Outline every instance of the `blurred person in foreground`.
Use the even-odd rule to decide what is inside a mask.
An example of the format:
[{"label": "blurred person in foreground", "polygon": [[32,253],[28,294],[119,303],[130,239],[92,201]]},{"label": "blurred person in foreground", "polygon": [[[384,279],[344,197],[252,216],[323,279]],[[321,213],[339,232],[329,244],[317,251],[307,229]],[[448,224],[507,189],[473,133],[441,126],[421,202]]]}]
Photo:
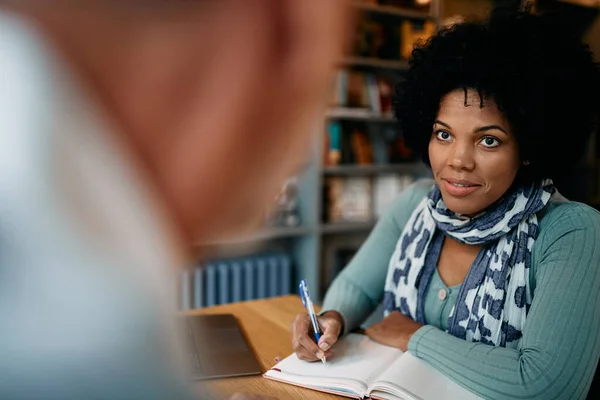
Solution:
[{"label": "blurred person in foreground", "polygon": [[[177,338],[174,288],[172,277],[177,268],[192,262],[192,244],[243,233],[255,228],[282,181],[304,161],[309,147],[309,135],[324,108],[333,61],[341,55],[348,13],[345,1],[256,0],[252,1],[16,1],[0,0],[0,322],[0,399],[54,398],[59,399],[169,399],[192,398]],[[238,399],[264,398],[259,395],[237,395]]]}]

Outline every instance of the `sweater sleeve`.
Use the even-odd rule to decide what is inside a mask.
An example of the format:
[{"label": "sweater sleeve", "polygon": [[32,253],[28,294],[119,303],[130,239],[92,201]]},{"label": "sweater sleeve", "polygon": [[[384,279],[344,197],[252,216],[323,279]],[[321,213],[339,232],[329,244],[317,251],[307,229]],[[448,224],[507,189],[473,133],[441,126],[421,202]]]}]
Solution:
[{"label": "sweater sleeve", "polygon": [[344,320],[344,334],[359,326],[374,310],[380,302],[383,294],[388,265],[402,231],[412,212],[430,189],[434,181],[424,180],[415,183],[405,190],[394,203],[389,212],[382,217],[355,256],[336,278],[328,290],[324,299],[322,311],[334,310],[339,312]]},{"label": "sweater sleeve", "polygon": [[584,205],[571,203],[567,206],[565,211],[557,214],[538,239],[539,251],[534,251],[532,262],[536,269],[536,288],[519,349],[509,349],[470,342],[454,337],[431,326],[424,326],[412,336],[408,350],[468,389],[480,396],[489,399],[584,399],[589,389],[600,354],[600,247],[600,216],[596,211]]}]

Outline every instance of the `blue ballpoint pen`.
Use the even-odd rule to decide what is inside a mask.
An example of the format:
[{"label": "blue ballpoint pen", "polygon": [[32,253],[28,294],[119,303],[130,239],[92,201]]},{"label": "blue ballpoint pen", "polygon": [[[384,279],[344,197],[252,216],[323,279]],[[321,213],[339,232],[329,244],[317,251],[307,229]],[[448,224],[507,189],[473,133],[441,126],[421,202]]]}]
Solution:
[{"label": "blue ballpoint pen", "polygon": [[[302,300],[304,306],[307,310],[313,327],[314,335],[315,342],[318,344],[321,334],[318,324],[312,301],[311,301],[308,288],[305,280],[303,278],[300,282],[299,287],[300,296]],[[325,365],[326,361],[325,356],[321,356],[321,360]]]}]

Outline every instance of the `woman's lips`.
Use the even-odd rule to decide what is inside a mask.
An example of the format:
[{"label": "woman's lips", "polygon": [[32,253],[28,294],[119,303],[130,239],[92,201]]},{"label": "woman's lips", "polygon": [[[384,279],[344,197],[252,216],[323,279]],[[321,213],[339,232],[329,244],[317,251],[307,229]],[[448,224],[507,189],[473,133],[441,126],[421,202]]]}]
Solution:
[{"label": "woman's lips", "polygon": [[468,195],[479,188],[481,185],[465,180],[451,179],[443,179],[445,190],[451,195],[457,197],[463,197]]}]

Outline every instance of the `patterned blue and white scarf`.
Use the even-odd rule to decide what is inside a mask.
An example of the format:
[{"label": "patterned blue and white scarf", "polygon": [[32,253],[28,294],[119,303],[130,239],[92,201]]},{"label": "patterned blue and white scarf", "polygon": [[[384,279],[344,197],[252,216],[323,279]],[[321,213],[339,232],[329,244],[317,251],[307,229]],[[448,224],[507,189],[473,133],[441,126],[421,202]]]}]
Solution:
[{"label": "patterned blue and white scarf", "polygon": [[552,180],[546,180],[512,192],[489,209],[473,217],[455,214],[445,206],[437,184],[412,213],[401,235],[389,264],[384,295],[384,305],[385,317],[391,312],[397,310],[423,324],[422,305],[425,296],[420,296],[419,290],[427,286],[428,282],[421,282],[426,257],[436,230],[463,243],[484,246],[469,271],[460,289],[456,303],[450,313],[447,332],[465,340],[512,348],[516,348],[521,338],[531,300],[529,281],[532,248],[538,235],[538,220],[536,214],[546,206],[555,191]]}]

